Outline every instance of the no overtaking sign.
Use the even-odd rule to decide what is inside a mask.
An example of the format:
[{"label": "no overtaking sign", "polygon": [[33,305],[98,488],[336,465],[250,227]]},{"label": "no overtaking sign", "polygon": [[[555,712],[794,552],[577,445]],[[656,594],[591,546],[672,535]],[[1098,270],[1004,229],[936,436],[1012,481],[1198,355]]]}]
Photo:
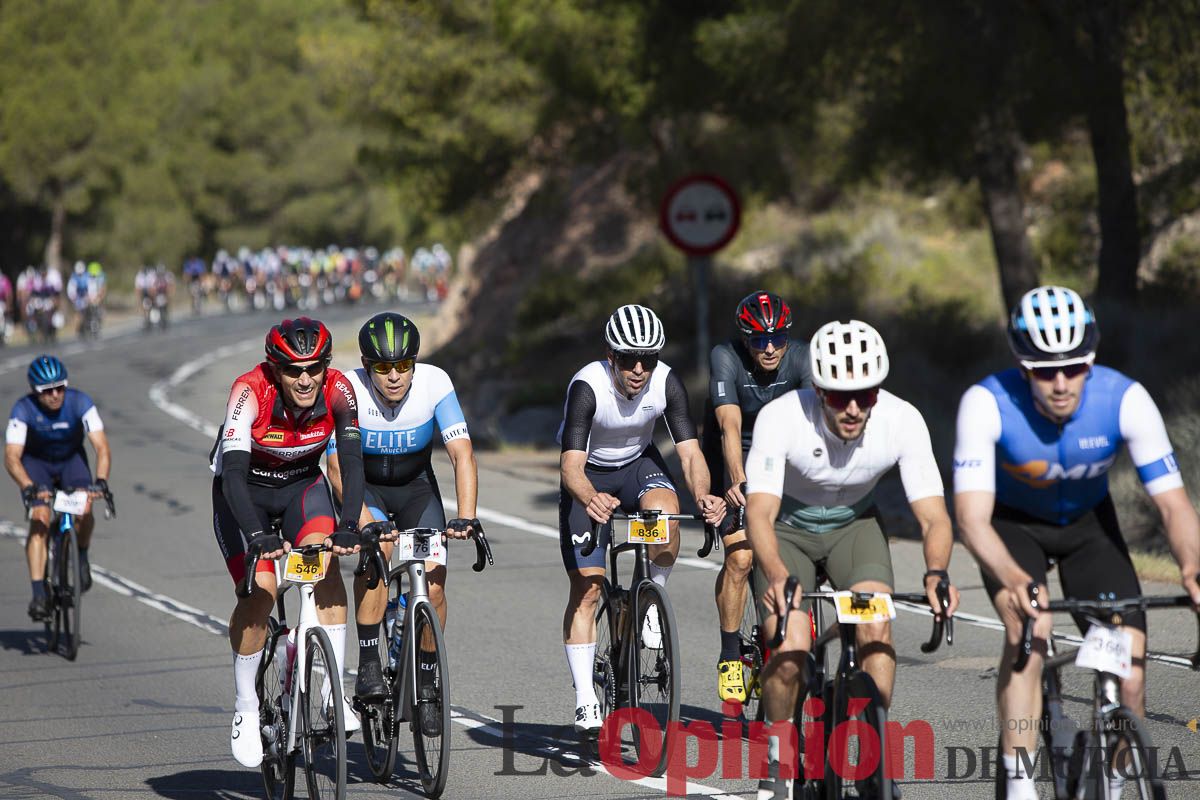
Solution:
[{"label": "no overtaking sign", "polygon": [[660,224],[664,233],[673,244],[689,255],[696,256],[708,255],[724,247],[736,235],[740,222],[740,209],[737,197],[732,188],[722,179],[713,175],[691,175],[678,181],[670,187],[664,197],[660,209]]}]

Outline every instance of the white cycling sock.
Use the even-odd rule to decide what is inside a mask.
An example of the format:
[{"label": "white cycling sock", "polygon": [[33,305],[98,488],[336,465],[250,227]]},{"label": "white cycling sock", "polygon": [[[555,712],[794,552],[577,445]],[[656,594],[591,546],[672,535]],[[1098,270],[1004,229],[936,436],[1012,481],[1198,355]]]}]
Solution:
[{"label": "white cycling sock", "polygon": [[651,580],[660,586],[665,588],[669,576],[672,570],[673,566],[662,567],[652,562],[649,564],[649,575]]},{"label": "white cycling sock", "polygon": [[262,650],[249,655],[233,654],[235,675],[235,710],[241,712],[256,712],[260,706],[255,686],[257,672],[262,656]]},{"label": "white cycling sock", "polygon": [[596,648],[596,642],[582,644],[565,644],[564,648],[575,687],[577,707],[598,702],[593,681],[594,660]]},{"label": "white cycling sock", "polygon": [[1003,754],[1002,759],[1006,774],[1006,797],[1010,800],[1037,800],[1037,793],[1032,776],[1021,774],[1023,770],[1018,767],[1018,760],[1016,754]]},{"label": "white cycling sock", "polygon": [[344,681],[345,647],[347,632],[347,625],[343,623],[331,625],[320,624],[329,637],[333,649],[336,662],[337,679],[343,687],[343,695],[345,699]]}]

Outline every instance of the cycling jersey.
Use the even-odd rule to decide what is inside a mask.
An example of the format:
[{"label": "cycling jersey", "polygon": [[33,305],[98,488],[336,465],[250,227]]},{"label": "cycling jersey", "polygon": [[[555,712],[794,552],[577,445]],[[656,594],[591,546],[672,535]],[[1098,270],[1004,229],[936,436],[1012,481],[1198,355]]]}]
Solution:
[{"label": "cycling jersey", "polygon": [[263,530],[247,485],[280,487],[320,475],[320,459],[330,438],[336,436],[338,440],[344,497],[342,524],[357,524],[363,489],[357,402],[349,381],[337,370],[328,367],[314,405],[298,414],[284,404],[277,385],[269,375],[267,365],[263,363],[235,380],[222,427],[213,454],[213,470],[223,481],[223,491],[243,532],[249,535]]},{"label": "cycling jersey", "polygon": [[68,387],[65,391],[63,406],[56,412],[47,412],[30,393],[20,398],[14,406],[7,425],[6,440],[7,445],[20,445],[24,447],[23,455],[49,462],[64,462],[76,455],[85,453],[84,446],[85,434],[103,430],[104,426],[92,399],[84,392]]},{"label": "cycling jersey", "polygon": [[746,465],[748,493],[763,492],[782,498],[780,520],[789,525],[818,534],[840,528],[866,513],[873,505],[873,489],[883,474],[898,464],[908,502],[944,494],[941,478],[933,456],[929,432],[919,411],[909,403],[882,389],[860,438],[845,442],[829,429],[822,412],[822,402],[813,389],[795,390],[765,406],[758,416]]},{"label": "cycling jersey", "polygon": [[1035,406],[1032,392],[1021,371],[1014,368],[991,375],[965,392],[958,412],[954,478],[956,492],[982,491],[995,493],[997,503],[1061,525],[1076,520],[1108,497],[1108,473],[1124,441],[1142,482],[1150,495],[1184,486],[1159,410],[1142,386],[1116,370],[1095,365],[1083,385],[1079,405],[1074,414],[1061,425],[1042,415]]},{"label": "cycling jersey", "polygon": [[[359,410],[364,472],[368,483],[389,486],[401,485],[430,470],[435,424],[444,443],[461,438],[469,438],[468,428],[451,380],[445,370],[430,364],[420,363],[415,365],[410,389],[402,401],[393,408],[378,392],[364,368],[359,368],[345,376],[353,390]],[[327,451],[336,452],[339,444],[331,439]]]},{"label": "cycling jersey", "polygon": [[588,464],[605,467],[619,467],[638,459],[651,443],[655,423],[660,416],[665,418],[670,435],[676,444],[696,437],[695,425],[689,416],[687,392],[678,376],[664,362],[659,362],[641,391],[634,398],[627,398],[617,387],[608,361],[595,361],[582,368],[570,381],[563,419],[556,438],[564,451],[581,450],[587,452]]},{"label": "cycling jersey", "polygon": [[724,405],[738,405],[742,416],[742,443],[743,455],[748,452],[752,442],[754,424],[759,412],[766,404],[792,390],[812,386],[807,343],[791,341],[781,356],[778,368],[770,373],[764,373],[758,370],[752,356],[740,339],[732,339],[713,348],[710,357],[709,407],[706,411],[705,442],[707,451],[713,438],[720,453],[720,430],[716,423],[714,409]]}]

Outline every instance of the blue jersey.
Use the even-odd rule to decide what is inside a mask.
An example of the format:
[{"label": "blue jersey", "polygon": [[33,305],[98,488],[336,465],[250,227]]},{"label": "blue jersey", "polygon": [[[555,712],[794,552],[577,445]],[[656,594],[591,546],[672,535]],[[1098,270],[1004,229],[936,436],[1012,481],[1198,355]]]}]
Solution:
[{"label": "blue jersey", "polygon": [[6,444],[24,445],[23,454],[49,462],[64,462],[74,455],[84,453],[84,440],[87,433],[104,429],[92,399],[84,392],[68,387],[65,391],[63,406],[56,413],[47,412],[31,394],[19,399],[12,410],[6,432]]},{"label": "blue jersey", "polygon": [[1142,386],[1116,370],[1096,365],[1083,385],[1079,407],[1062,425],[1041,414],[1035,406],[1032,392],[1021,371],[1016,368],[990,375],[964,394],[958,417],[958,439],[955,452],[955,491],[993,491],[997,502],[1059,525],[1074,521],[1103,501],[1109,493],[1108,474],[1122,443],[1127,444],[1140,478],[1151,495],[1183,484],[1159,411]]}]

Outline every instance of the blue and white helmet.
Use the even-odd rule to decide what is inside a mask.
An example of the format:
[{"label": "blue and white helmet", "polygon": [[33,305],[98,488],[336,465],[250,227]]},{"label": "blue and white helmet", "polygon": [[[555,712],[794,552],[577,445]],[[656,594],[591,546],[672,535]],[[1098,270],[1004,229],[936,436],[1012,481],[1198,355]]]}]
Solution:
[{"label": "blue and white helmet", "polygon": [[34,359],[29,368],[27,375],[29,384],[32,389],[39,392],[45,389],[67,385],[67,370],[59,359],[50,355],[41,355]]},{"label": "blue and white helmet", "polygon": [[1094,312],[1076,291],[1069,288],[1051,285],[1038,287],[1026,293],[1012,310],[1008,328],[1008,340],[1013,353],[1024,367],[1061,366],[1078,363],[1092,363],[1100,336]]},{"label": "blue and white helmet", "polygon": [[661,321],[651,309],[639,305],[629,304],[618,308],[611,316],[605,328],[605,338],[609,348],[616,352],[659,352],[665,344],[665,334]]}]

